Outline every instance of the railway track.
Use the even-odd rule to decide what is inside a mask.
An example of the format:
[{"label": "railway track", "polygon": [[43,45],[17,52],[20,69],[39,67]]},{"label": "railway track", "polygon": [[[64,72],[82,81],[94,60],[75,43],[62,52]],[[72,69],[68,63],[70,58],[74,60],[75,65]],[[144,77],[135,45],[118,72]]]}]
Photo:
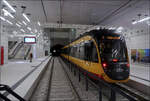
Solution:
[{"label": "railway track", "polygon": [[[80,83],[77,74],[79,73],[74,69],[69,69],[72,65],[65,63],[60,59],[56,58],[55,59],[53,58],[48,66],[46,71],[41,79],[41,80],[35,90],[30,100],[31,101],[99,101],[99,85],[101,86],[102,90],[103,97],[102,101],[111,101],[110,97],[111,95],[110,90],[109,88],[94,81],[89,78],[88,79],[88,91],[86,91],[86,86],[85,88],[86,82],[84,74],[81,74],[81,79]],[[112,86],[119,88],[121,90],[127,94],[133,97],[138,101],[148,101],[148,100],[133,92],[124,87],[119,85],[113,84]],[[116,101],[128,101],[126,98],[121,95],[117,93],[116,94]]]},{"label": "railway track", "polygon": [[72,84],[72,82],[64,69],[59,62],[57,58],[56,58],[52,60],[42,78],[35,90],[30,100],[31,101],[80,101],[80,98],[77,92]]},{"label": "railway track", "polygon": [[119,88],[123,91],[134,97],[139,101],[149,101],[150,99],[149,97],[134,89],[127,86],[123,84],[118,83],[114,85]]},{"label": "railway track", "polygon": [[[105,99],[101,101],[111,101],[110,96],[111,96],[111,92],[110,94],[111,90],[107,87],[105,86],[100,84],[96,81],[95,83],[95,81],[90,79],[89,77],[88,79],[89,83],[88,86],[89,84],[89,89],[92,89],[92,91],[96,91],[95,92],[94,94],[98,96],[98,91],[99,93],[98,88],[99,90],[99,85],[100,85],[102,89],[103,97],[105,97]],[[112,86],[117,88],[119,89],[128,95],[131,96],[138,101],[148,101],[150,100],[146,98],[148,97],[141,96],[141,94],[137,92],[135,92],[135,90],[128,89],[130,88],[128,87],[123,86],[123,84],[112,84]],[[129,101],[128,99],[117,93],[116,94],[116,101]],[[82,82],[82,85],[86,85],[85,82]],[[68,64],[69,63],[65,63],[67,67],[68,66],[70,68]],[[81,78],[85,78],[83,74],[82,74]],[[74,73],[70,73],[72,74],[72,78]],[[95,101],[99,101],[97,100],[92,100]],[[72,70],[68,71],[71,72],[71,71]],[[77,75],[76,78],[78,78]],[[81,80],[84,81],[86,80]],[[77,72],[76,74],[78,74]],[[89,91],[91,92],[91,90]],[[88,101],[90,101],[89,99]]]}]

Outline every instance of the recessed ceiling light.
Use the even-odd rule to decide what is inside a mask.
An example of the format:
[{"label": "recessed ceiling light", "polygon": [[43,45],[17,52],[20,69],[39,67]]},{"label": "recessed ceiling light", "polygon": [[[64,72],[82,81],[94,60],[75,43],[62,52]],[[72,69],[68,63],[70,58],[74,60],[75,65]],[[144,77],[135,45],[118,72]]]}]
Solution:
[{"label": "recessed ceiling light", "polygon": [[5,0],[2,1],[14,12],[16,12],[16,10]]},{"label": "recessed ceiling light", "polygon": [[22,32],[26,32],[22,29],[21,30]]},{"label": "recessed ceiling light", "polygon": [[98,30],[101,28],[99,27],[95,28]]},{"label": "recessed ceiling light", "polygon": [[12,25],[13,23],[8,20],[6,20],[6,22]]},{"label": "recessed ceiling light", "polygon": [[27,25],[25,21],[23,21],[21,22],[25,25]]},{"label": "recessed ceiling light", "polygon": [[142,22],[146,21],[150,19],[150,17],[145,17],[147,18],[144,18],[138,21],[138,22]]},{"label": "recessed ceiling light", "polygon": [[35,33],[37,33],[37,29],[35,29]]},{"label": "recessed ceiling light", "polygon": [[116,31],[120,33],[121,32],[122,32],[124,28],[121,26],[119,27],[118,27]]},{"label": "recessed ceiling light", "polygon": [[133,24],[133,25],[138,23],[139,22],[135,21],[131,23]]},{"label": "recessed ceiling light", "polygon": [[29,27],[26,28],[31,31],[31,28]]},{"label": "recessed ceiling light", "polygon": [[18,20],[18,24],[22,25],[23,24],[19,21]]},{"label": "recessed ceiling light", "polygon": [[19,27],[22,27],[17,23],[15,24]]},{"label": "recessed ceiling light", "polygon": [[4,14],[8,15],[12,18],[14,18],[14,17],[11,13],[4,9],[2,9],[4,13]]},{"label": "recessed ceiling light", "polygon": [[4,21],[6,21],[6,19],[1,16],[0,15],[0,19]]},{"label": "recessed ceiling light", "polygon": [[25,13],[23,13],[23,17],[29,22],[30,22],[30,20]]},{"label": "recessed ceiling light", "polygon": [[132,22],[133,25],[139,23],[146,21],[150,19],[150,17],[145,17],[147,18],[144,18],[140,20]]},{"label": "recessed ceiling light", "polygon": [[38,25],[41,26],[40,22],[38,20]]},{"label": "recessed ceiling light", "polygon": [[109,30],[115,30],[117,28],[113,27],[110,27]]}]

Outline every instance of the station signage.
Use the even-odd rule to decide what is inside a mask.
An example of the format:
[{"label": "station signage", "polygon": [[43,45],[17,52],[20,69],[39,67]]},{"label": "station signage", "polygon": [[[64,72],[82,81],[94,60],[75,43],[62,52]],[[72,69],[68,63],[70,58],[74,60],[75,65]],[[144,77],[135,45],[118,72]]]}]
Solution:
[{"label": "station signage", "polygon": [[35,44],[36,42],[36,37],[24,37],[24,43],[31,44]]}]

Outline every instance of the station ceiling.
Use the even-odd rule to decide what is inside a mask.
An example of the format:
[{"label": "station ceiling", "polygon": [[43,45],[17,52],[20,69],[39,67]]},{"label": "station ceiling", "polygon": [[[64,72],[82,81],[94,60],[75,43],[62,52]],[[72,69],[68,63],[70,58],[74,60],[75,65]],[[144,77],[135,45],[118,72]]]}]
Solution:
[{"label": "station ceiling", "polygon": [[[113,16],[117,16],[117,19],[123,19],[125,20],[121,21],[122,23],[124,22],[122,21],[132,23],[130,22],[134,19],[136,20],[138,14],[147,15],[149,14],[149,0],[9,0],[12,5],[14,6],[17,11],[17,15],[16,15],[18,18],[23,10],[22,10],[21,6],[25,6],[27,8],[23,11],[28,14],[30,14],[29,15],[33,22],[38,21],[45,23],[57,23],[61,22],[67,24],[89,24],[87,25],[96,24],[105,24],[105,22],[109,23],[113,21],[111,19],[115,17]],[[125,19],[124,17],[125,15]]]},{"label": "station ceiling", "polygon": [[[49,23],[54,23],[73,24],[94,25],[107,25],[128,27],[131,29],[135,29],[147,31],[149,26],[148,27],[148,23],[150,24],[150,21],[146,23],[143,23],[134,25],[131,23],[135,20],[138,20],[150,15],[150,0],[6,0],[16,9],[17,13],[13,16],[15,16],[17,20],[22,20],[22,12],[27,14],[29,18],[30,18],[32,22],[36,22],[40,21],[42,24]],[[23,10],[22,6],[27,7]]]}]

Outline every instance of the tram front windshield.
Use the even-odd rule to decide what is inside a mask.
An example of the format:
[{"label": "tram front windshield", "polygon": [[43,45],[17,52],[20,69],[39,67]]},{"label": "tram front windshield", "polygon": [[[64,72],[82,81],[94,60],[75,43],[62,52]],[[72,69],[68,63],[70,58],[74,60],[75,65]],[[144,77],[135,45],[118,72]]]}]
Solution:
[{"label": "tram front windshield", "polygon": [[127,62],[127,50],[126,46],[125,41],[118,39],[104,39],[106,40],[102,40],[102,42],[100,44],[100,49],[101,53],[100,51],[101,55],[102,61],[113,61],[114,59],[118,61],[119,62]]}]

